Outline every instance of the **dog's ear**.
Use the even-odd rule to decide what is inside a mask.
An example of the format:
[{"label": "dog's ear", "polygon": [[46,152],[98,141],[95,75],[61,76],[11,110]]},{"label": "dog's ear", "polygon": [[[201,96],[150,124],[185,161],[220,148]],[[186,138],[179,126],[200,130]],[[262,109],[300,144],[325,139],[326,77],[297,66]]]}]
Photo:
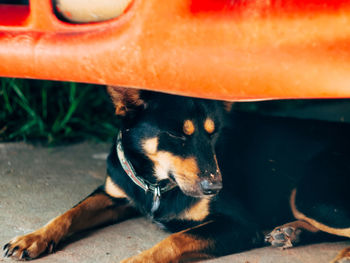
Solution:
[{"label": "dog's ear", "polygon": [[121,116],[126,116],[129,112],[133,112],[138,109],[147,107],[145,102],[141,97],[141,91],[137,89],[131,88],[126,88],[114,86],[109,86],[108,85],[107,90],[112,100],[115,107],[115,111],[116,115]]}]

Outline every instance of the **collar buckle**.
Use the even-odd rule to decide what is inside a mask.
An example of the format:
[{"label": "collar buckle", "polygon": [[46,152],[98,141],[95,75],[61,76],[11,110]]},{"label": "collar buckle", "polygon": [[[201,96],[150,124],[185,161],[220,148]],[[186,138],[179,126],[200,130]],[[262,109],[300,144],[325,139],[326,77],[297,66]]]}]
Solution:
[{"label": "collar buckle", "polygon": [[154,191],[154,196],[160,197],[161,195],[161,193],[160,186],[157,186]]},{"label": "collar buckle", "polygon": [[158,209],[160,205],[160,201],[161,193],[160,188],[161,187],[157,186],[154,191],[153,204],[152,203],[151,213],[153,213],[158,210]]}]

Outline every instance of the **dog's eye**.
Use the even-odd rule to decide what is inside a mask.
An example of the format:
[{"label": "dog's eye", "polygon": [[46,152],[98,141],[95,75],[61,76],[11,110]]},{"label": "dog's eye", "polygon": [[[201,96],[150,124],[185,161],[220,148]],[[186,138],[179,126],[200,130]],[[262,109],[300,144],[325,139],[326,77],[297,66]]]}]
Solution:
[{"label": "dog's eye", "polygon": [[176,134],[177,133],[166,132],[166,134],[170,137],[175,139],[186,140],[186,137],[184,135]]}]

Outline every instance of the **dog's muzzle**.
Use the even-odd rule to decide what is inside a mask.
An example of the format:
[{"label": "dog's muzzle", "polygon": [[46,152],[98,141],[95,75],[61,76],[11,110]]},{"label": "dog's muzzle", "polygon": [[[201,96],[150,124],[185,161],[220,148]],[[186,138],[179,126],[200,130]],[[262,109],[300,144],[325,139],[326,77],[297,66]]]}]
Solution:
[{"label": "dog's muzzle", "polygon": [[202,191],[204,195],[214,195],[218,193],[222,188],[223,187],[222,182],[223,181],[219,180],[204,179],[200,182],[200,186]]}]

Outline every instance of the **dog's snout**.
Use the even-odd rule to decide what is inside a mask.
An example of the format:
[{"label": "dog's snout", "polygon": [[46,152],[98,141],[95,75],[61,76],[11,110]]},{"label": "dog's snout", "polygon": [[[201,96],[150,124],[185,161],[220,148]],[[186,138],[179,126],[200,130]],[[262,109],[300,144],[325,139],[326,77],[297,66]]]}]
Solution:
[{"label": "dog's snout", "polygon": [[222,188],[222,182],[218,180],[214,181],[205,179],[201,181],[200,184],[202,191],[205,195],[213,195],[218,193]]}]

